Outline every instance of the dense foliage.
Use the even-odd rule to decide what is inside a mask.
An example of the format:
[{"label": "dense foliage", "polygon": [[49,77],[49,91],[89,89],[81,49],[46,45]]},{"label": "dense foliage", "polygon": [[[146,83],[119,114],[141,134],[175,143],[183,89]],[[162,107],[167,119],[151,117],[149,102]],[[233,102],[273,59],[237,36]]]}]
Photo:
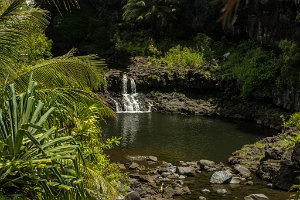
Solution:
[{"label": "dense foliage", "polygon": [[227,77],[237,79],[241,86],[241,96],[245,97],[250,94],[250,92],[254,90],[262,87],[274,82],[278,75],[278,67],[276,64],[276,59],[275,55],[272,51],[268,51],[261,48],[250,42],[244,42],[237,46],[233,51],[224,64],[224,68],[225,72],[224,76]]},{"label": "dense foliage", "polygon": [[104,62],[94,55],[75,57],[73,50],[65,55],[51,58],[51,41],[44,35],[44,29],[48,23],[47,16],[47,11],[39,9],[33,4],[27,4],[25,0],[16,0],[9,3],[1,0],[0,19],[0,66],[1,70],[0,81],[1,86],[0,107],[0,147],[1,151],[0,182],[1,188],[0,193],[6,198],[37,199],[114,199],[120,194],[117,188],[124,176],[115,165],[111,164],[104,151],[119,143],[119,138],[103,139],[101,133],[100,124],[104,117],[113,116],[112,112],[95,92],[100,90],[103,79]]}]

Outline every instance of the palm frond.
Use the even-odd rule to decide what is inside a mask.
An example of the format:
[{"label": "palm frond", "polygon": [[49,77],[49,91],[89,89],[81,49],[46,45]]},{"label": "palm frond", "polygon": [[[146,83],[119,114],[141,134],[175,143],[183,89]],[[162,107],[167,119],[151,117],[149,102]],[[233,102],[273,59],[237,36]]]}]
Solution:
[{"label": "palm frond", "polygon": [[52,4],[53,4],[60,12],[63,7],[66,10],[71,10],[73,7],[78,8],[80,7],[77,0],[46,0],[47,3]]},{"label": "palm frond", "polygon": [[16,75],[13,62],[20,56],[20,52],[18,52],[16,47],[22,44],[27,35],[28,35],[34,31],[42,29],[46,27],[48,23],[47,16],[47,11],[42,10],[31,6],[27,6],[24,0],[14,0],[0,15],[0,71],[1,69],[0,77],[0,81],[2,81],[8,77],[15,77]]},{"label": "palm frond", "polygon": [[75,107],[87,107],[94,106],[97,110],[97,114],[103,118],[115,116],[114,115],[113,111],[108,107],[106,102],[102,98],[102,97],[94,93],[78,89],[73,89],[66,87],[68,88],[40,89],[36,90],[36,96],[41,99],[45,99],[49,107],[50,106],[54,106],[58,108],[57,110],[60,111],[61,119],[65,119],[65,121],[70,121],[65,118],[70,116],[70,114],[64,112],[69,112],[73,113]]},{"label": "palm frond", "polygon": [[76,57],[64,56],[44,61],[23,72],[11,81],[16,84],[16,88],[20,91],[24,91],[26,88],[25,86],[29,79],[32,73],[33,80],[39,82],[40,88],[49,89],[53,89],[59,87],[64,88],[68,87],[73,89],[75,88],[88,91],[98,91],[103,83],[104,80],[102,71],[105,64],[103,61],[98,61],[88,58],[96,58],[87,56],[83,57]]},{"label": "palm frond", "polygon": [[[234,18],[235,12],[237,12],[237,11],[239,7],[242,2],[246,2],[247,5],[248,1],[249,0],[227,0],[222,10],[221,11],[221,15],[218,20],[218,21],[222,23],[223,28],[231,26],[232,23]],[[216,4],[224,1],[216,0],[211,0],[211,3]]]}]

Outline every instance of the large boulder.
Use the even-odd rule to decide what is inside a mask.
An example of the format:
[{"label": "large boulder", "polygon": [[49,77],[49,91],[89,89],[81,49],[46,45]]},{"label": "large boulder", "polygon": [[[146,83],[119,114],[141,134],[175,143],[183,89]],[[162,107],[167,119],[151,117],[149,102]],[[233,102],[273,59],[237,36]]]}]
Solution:
[{"label": "large boulder", "polygon": [[291,187],[293,185],[297,183],[298,181],[297,177],[300,175],[299,170],[300,169],[293,166],[283,165],[278,172],[277,176],[272,180],[272,182],[275,188],[288,191]]},{"label": "large boulder", "polygon": [[279,160],[267,159],[269,160],[262,161],[260,165],[258,171],[257,169],[257,174],[264,180],[271,181],[276,177],[281,167],[281,161]]},{"label": "large boulder", "polygon": [[232,177],[233,176],[230,172],[224,171],[218,171],[216,172],[211,176],[210,183],[215,184],[222,184],[229,181]]}]

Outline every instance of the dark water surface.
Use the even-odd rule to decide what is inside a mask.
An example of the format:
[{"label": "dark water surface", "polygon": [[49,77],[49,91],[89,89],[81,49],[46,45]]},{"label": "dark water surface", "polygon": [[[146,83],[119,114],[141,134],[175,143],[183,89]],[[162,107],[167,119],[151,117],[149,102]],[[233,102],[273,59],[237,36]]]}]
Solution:
[{"label": "dark water surface", "polygon": [[[158,113],[128,114],[123,113],[117,115],[116,119],[107,120],[107,123],[103,126],[105,136],[123,136],[120,146],[109,152],[113,161],[124,161],[125,155],[153,155],[162,160],[176,164],[180,161],[193,161],[203,159],[225,162],[232,152],[239,149],[246,144],[252,143],[261,138],[274,134],[273,130],[261,128],[252,123],[237,121],[231,121],[194,116],[171,115]],[[265,193],[270,199],[279,200],[287,199],[288,193],[278,191],[267,188],[264,183],[260,182],[254,186],[240,186],[231,189],[229,185],[225,186],[231,191],[232,195],[220,196],[213,192],[208,196],[208,199],[234,199],[234,196],[241,200],[245,196],[252,193]],[[192,190],[195,196],[190,196],[185,199],[198,199],[201,189],[206,188],[212,190],[215,188],[209,184],[210,173],[202,173],[196,177],[189,180],[189,186]]]}]

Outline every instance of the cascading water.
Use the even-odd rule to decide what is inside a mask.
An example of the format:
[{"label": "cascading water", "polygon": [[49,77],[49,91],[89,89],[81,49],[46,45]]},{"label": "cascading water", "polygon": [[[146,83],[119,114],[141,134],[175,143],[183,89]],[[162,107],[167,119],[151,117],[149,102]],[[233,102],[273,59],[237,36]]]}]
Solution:
[{"label": "cascading water", "polygon": [[[142,106],[138,99],[139,94],[136,91],[136,85],[134,79],[130,78],[129,79],[128,78],[126,74],[123,74],[122,81],[122,98],[119,104],[118,100],[113,99],[114,102],[116,106],[116,112],[119,113],[140,113],[151,112],[151,107],[152,105],[150,103],[148,109],[142,109],[146,107],[144,106]],[[128,84],[128,80],[131,82]],[[128,85],[130,85],[130,88],[128,88]]]}]

